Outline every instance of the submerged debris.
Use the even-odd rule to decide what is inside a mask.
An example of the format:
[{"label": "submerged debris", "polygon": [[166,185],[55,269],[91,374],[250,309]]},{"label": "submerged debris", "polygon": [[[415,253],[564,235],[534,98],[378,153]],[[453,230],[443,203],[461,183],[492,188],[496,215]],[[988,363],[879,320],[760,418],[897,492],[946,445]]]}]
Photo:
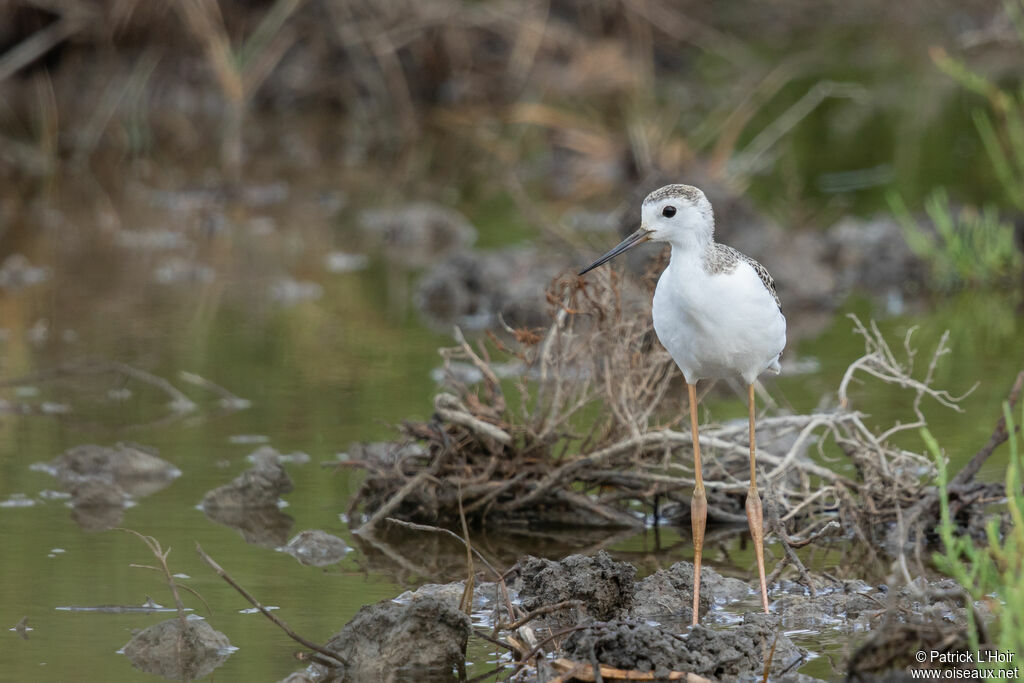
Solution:
[{"label": "submerged debris", "polygon": [[8,630],[16,633],[23,640],[28,640],[28,633],[34,630],[36,630],[29,626],[29,621],[27,616],[24,616],[12,627]]},{"label": "submerged debris", "polygon": [[352,549],[342,539],[320,530],[307,530],[301,532],[289,541],[281,550],[293,556],[302,564],[317,567],[329,566],[342,560]]},{"label": "submerged debris", "polygon": [[[967,653],[973,653],[968,638],[968,610],[974,610],[973,618],[983,638],[987,630],[984,623],[992,617],[982,603],[971,604],[965,592],[955,581],[948,579],[930,582],[921,577],[894,591],[871,624],[869,634],[851,655],[847,667],[849,681],[879,680],[889,674],[899,675],[909,669],[974,669],[972,660],[966,658]],[[914,655],[921,651],[929,655],[923,662]],[[946,678],[959,678],[963,676],[950,675]],[[981,642],[982,649],[986,649],[987,643]]]},{"label": "submerged debris", "polygon": [[203,507],[204,514],[212,521],[232,528],[239,532],[248,544],[274,549],[286,544],[295,520],[279,508],[275,507]]},{"label": "submerged debris", "polygon": [[783,625],[789,629],[814,629],[846,623],[866,625],[886,608],[887,594],[861,580],[848,580],[817,590],[814,596],[801,591],[788,591],[773,599],[772,610],[781,615]]}]

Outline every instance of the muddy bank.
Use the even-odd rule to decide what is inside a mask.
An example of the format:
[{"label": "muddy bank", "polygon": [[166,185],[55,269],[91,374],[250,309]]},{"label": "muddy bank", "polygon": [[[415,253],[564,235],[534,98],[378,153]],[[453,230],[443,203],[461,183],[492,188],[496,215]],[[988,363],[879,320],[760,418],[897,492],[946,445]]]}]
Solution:
[{"label": "muddy bank", "polygon": [[669,672],[676,671],[692,673],[711,679],[729,681],[763,672],[768,653],[774,648],[769,671],[774,675],[789,671],[806,657],[806,652],[794,645],[790,639],[780,631],[777,620],[768,615],[747,613],[742,623],[727,630],[717,630],[698,624],[683,634],[657,626],[634,622],[613,621],[576,631],[567,638],[562,648],[567,658],[582,662],[596,661],[619,669],[653,673],[658,678],[668,678]]},{"label": "muddy bank", "polygon": [[539,682],[563,675],[560,680],[595,680],[594,667],[601,667],[605,680],[646,680],[735,681],[760,679],[768,672],[774,680],[815,681],[799,670],[815,657],[818,639],[846,638],[851,646],[830,655],[834,672],[848,669],[861,681],[877,675],[902,675],[920,663],[908,660],[908,654],[927,647],[954,653],[966,646],[967,609],[986,622],[992,617],[983,606],[966,601],[960,588],[951,579],[930,582],[922,578],[899,588],[872,586],[859,580],[839,581],[825,574],[813,576],[817,589],[787,581],[770,583],[771,613],[749,612],[744,607],[757,603],[756,584],[722,576],[706,565],[703,569],[701,623],[691,626],[685,606],[692,601],[693,565],[682,561],[637,581],[635,567],[602,551],[593,556],[573,555],[558,561],[525,556],[498,582],[474,581],[469,592],[465,581],[427,585],[365,607],[321,647],[290,635],[315,650],[310,667],[289,677],[288,681],[446,680],[465,675],[468,643],[492,653],[500,680]]},{"label": "muddy bank", "polygon": [[[518,563],[513,586],[525,610],[539,612],[560,604],[566,607],[537,618],[534,625],[549,631],[567,630],[568,636],[553,654],[582,663],[598,663],[619,669],[648,673],[667,678],[670,672],[687,672],[723,681],[760,673],[764,669],[765,653],[775,647],[771,670],[776,673],[792,668],[807,655],[783,634],[779,616],[749,613],[728,627],[701,625],[691,628],[693,566],[683,561],[636,581],[636,569],[629,563],[616,561],[603,551],[593,557],[574,555],[557,562],[536,558],[525,558]],[[709,567],[703,567],[701,618],[705,623],[713,606],[718,611],[753,594],[753,588],[742,581],[723,577]],[[566,605],[569,601],[579,601],[579,607]]]}]

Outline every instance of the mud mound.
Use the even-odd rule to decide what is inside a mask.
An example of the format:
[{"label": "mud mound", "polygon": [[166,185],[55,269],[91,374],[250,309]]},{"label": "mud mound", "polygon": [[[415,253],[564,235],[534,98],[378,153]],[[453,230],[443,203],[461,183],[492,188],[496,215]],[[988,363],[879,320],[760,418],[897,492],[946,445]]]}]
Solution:
[{"label": "mud mound", "polygon": [[636,569],[628,563],[615,561],[606,551],[600,551],[594,556],[572,555],[558,562],[550,560],[528,556],[519,562],[519,577],[515,586],[521,597],[524,609],[530,610],[568,600],[583,601],[587,615],[600,620],[611,619],[630,607],[634,601]]},{"label": "mud mound", "polygon": [[293,484],[281,465],[269,459],[262,459],[229,483],[212,490],[205,495],[201,505],[205,509],[276,508],[279,496],[292,490]]},{"label": "mud mound", "polygon": [[[692,619],[693,565],[688,562],[678,562],[666,570],[659,570],[637,583],[633,604],[628,613],[629,617],[640,620],[653,619],[663,624],[670,623],[680,627],[689,625]],[[751,588],[741,580],[722,576],[705,565],[702,569],[701,582],[700,617],[705,616],[712,604],[726,604],[746,597]]]},{"label": "mud mound", "polygon": [[344,668],[322,672],[328,681],[350,681],[391,680],[396,673],[402,671],[416,672],[418,678],[428,677],[434,672],[450,676],[453,668],[463,668],[471,623],[468,616],[436,598],[425,597],[405,604],[386,600],[363,607],[347,625],[327,642],[326,648],[337,653],[346,663]]},{"label": "mud mound", "polygon": [[44,470],[56,477],[71,495],[72,519],[86,531],[102,531],[122,524],[123,510],[133,498],[142,498],[166,487],[181,474],[180,470],[157,456],[155,450],[139,445],[118,443],[113,448],[90,444],[80,445],[69,449],[44,466]]},{"label": "mud mound", "polygon": [[665,628],[622,621],[615,621],[575,632],[564,642],[563,649],[569,657],[584,662],[596,659],[600,663],[617,668],[648,672],[653,671],[657,677],[666,677],[669,671],[682,671],[727,681],[743,676],[760,675],[774,643],[775,652],[772,658],[772,671],[778,674],[804,655],[778,628],[776,621],[763,615],[747,614],[743,625],[725,630],[714,630],[697,624],[687,635],[677,635]]},{"label": "mud mound", "polygon": [[139,445],[118,443],[113,448],[89,444],[77,446],[67,450],[50,463],[53,473],[63,485],[69,489],[84,482],[102,482],[115,485],[127,495],[135,497],[142,497],[161,490],[181,474],[180,470],[156,455],[153,449]]},{"label": "mud mound", "polygon": [[301,532],[293,538],[281,550],[291,555],[304,565],[316,567],[324,567],[339,562],[352,550],[342,539],[320,530],[307,530]]},{"label": "mud mound", "polygon": [[667,677],[670,671],[684,669],[688,662],[682,637],[660,627],[637,623],[614,622],[579,631],[570,635],[563,645],[564,652],[573,659],[586,662],[596,659],[599,663],[623,669],[645,672],[654,671],[657,677]]},{"label": "mud mound", "polygon": [[225,661],[233,650],[227,636],[214,629],[204,620],[191,618],[185,621],[184,633],[181,619],[174,618],[154,625],[136,634],[123,648],[123,652],[133,666],[140,670],[174,680],[191,680],[206,676]]},{"label": "mud mound", "polygon": [[693,627],[686,639],[687,663],[688,670],[698,674],[721,680],[732,680],[740,676],[752,674],[760,676],[774,644],[774,652],[771,657],[771,672],[777,674],[788,669],[798,660],[804,657],[804,652],[794,644],[782,631],[776,618],[769,615],[749,613],[744,616],[744,623],[737,627],[724,630],[714,630],[699,624]]},{"label": "mud mound", "polygon": [[773,603],[773,610],[781,616],[784,625],[788,628],[814,628],[859,619],[863,614],[866,618],[877,613],[885,607],[886,594],[862,580],[845,581],[830,590],[819,590],[816,596],[797,594],[787,594],[776,598]]}]

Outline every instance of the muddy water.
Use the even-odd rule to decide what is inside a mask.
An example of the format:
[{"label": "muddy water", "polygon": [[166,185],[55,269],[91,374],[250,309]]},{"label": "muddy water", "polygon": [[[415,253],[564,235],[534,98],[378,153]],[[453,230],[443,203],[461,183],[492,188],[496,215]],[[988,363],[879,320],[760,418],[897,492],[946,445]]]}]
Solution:
[{"label": "muddy water", "polygon": [[[392,422],[429,415],[437,347],[448,340],[421,325],[410,303],[412,276],[371,251],[366,269],[333,273],[324,260],[330,250],[360,250],[350,212],[330,184],[312,179],[256,183],[251,197],[227,201],[171,183],[166,194],[148,191],[143,167],[125,175],[126,190],[109,212],[82,209],[70,198],[32,212],[6,235],[3,254],[24,253],[32,265],[48,269],[35,284],[0,294],[0,372],[4,379],[28,378],[0,390],[8,411],[0,419],[0,626],[7,630],[26,616],[31,632],[0,634],[0,680],[81,680],[143,680],[118,651],[133,633],[167,617],[133,610],[83,610],[78,608],[172,603],[159,574],[129,566],[155,562],[138,538],[109,528],[117,524],[155,537],[170,552],[169,567],[209,602],[210,614],[190,595],[184,599],[239,648],[215,674],[223,680],[276,680],[301,667],[290,656],[298,648],[201,564],[193,549],[197,542],[299,633],[322,643],[368,602],[391,597],[428,579],[456,579],[461,569],[458,548],[410,537],[385,548],[357,544],[342,516],[357,475],[319,467],[353,441],[388,438]],[[956,392],[980,382],[961,415],[936,410],[935,432],[955,462],[965,460],[988,436],[1009,378],[1020,364],[1019,326],[1004,300],[966,295],[939,304],[932,313],[883,320],[884,328],[895,335],[920,324],[916,338],[926,350],[950,327],[953,351],[938,368],[937,383]],[[76,445],[128,441],[152,447],[182,475],[119,514],[92,521],[73,515],[59,482],[37,465]],[[250,466],[245,457],[264,444],[296,457],[284,466],[295,485],[258,543],[248,543],[239,530],[211,520],[196,506],[207,491],[226,483]],[[557,556],[606,542],[619,558],[632,560],[644,574],[692,555],[685,533],[667,528],[615,539],[480,535],[482,547]],[[797,410],[808,410],[834,389],[845,367],[863,348],[840,315],[822,335],[791,350],[796,359],[818,363],[812,372],[781,378],[772,388]],[[306,567],[273,547],[307,529],[322,529],[358,548],[339,563],[323,568]],[[722,533],[706,560],[725,573],[743,576],[754,562],[743,533]],[[884,422],[900,414],[903,399],[887,388],[867,387],[854,392],[861,408]],[[166,389],[120,372],[95,370],[99,361],[117,361],[172,383],[196,405],[189,411],[176,410]],[[217,389],[189,382],[182,371],[200,376],[249,403],[224,405]],[[842,648],[841,638],[810,633],[801,637],[820,652]],[[711,406],[711,417],[725,419],[743,414],[740,403],[721,401]],[[469,646],[477,674],[495,657],[483,642]],[[484,244],[508,243],[508,234],[481,223]],[[825,568],[838,562],[839,551],[817,553],[810,561]],[[828,677],[827,657],[806,666],[805,672]],[[865,301],[851,304],[862,316],[880,312],[879,305]],[[125,237],[128,229],[145,231],[145,239]],[[61,369],[60,373],[32,378],[33,373]],[[998,460],[985,472],[998,478]]]}]

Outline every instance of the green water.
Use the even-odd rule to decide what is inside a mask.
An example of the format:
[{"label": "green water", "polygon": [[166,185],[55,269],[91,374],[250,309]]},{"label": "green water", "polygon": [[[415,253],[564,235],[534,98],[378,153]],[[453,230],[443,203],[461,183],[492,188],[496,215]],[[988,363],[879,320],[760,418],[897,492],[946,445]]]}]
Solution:
[{"label": "green water", "polygon": [[[281,452],[305,451],[313,461],[286,467],[296,486],[282,512],[294,520],[287,537],[306,529],[323,529],[357,545],[341,517],[359,475],[320,468],[353,441],[389,438],[400,419],[428,417],[434,386],[428,371],[440,362],[435,349],[448,340],[423,328],[407,303],[411,278],[388,278],[379,259],[363,272],[335,275],[317,270],[320,250],[283,258],[278,237],[201,245],[200,254],[223,265],[212,283],[169,287],[152,283],[153,255],[129,255],[101,241],[69,247],[42,234],[22,244],[34,262],[52,268],[51,281],[1,299],[3,376],[9,378],[92,358],[117,359],[171,380],[198,403],[198,411],[167,423],[167,397],[151,387],[112,375],[70,376],[30,383],[36,396],[5,388],[2,397],[38,407],[46,400],[69,402],[72,411],[62,415],[5,416],[0,424],[0,501],[22,493],[37,503],[30,507],[0,507],[0,624],[8,628],[27,616],[32,629],[27,640],[3,631],[1,680],[75,680],[87,669],[91,680],[143,679],[117,651],[139,629],[166,618],[160,615],[59,612],[59,606],[140,605],[148,594],[163,605],[172,602],[158,575],[128,566],[153,561],[138,539],[117,531],[85,532],[73,523],[64,500],[42,500],[41,491],[60,488],[49,475],[29,468],[75,445],[128,440],[152,446],[184,473],[168,487],[125,511],[122,525],[156,537],[171,552],[169,565],[211,604],[210,621],[240,649],[215,674],[223,680],[275,680],[300,667],[289,655],[298,648],[259,615],[238,613],[249,606],[201,563],[192,549],[197,541],[263,603],[282,607],[278,614],[304,636],[321,642],[341,627],[361,605],[389,597],[429,579],[453,579],[462,572],[458,549],[441,542],[398,544],[382,551],[364,546],[328,570],[304,567],[285,554],[246,543],[237,531],[210,521],[195,507],[207,490],[227,482],[248,466],[244,459],[257,445],[233,443],[231,437],[260,435]],[[884,319],[881,327],[897,341],[909,325],[919,325],[915,340],[927,351],[948,327],[952,352],[937,366],[936,383],[958,393],[979,380],[979,387],[963,404],[963,415],[928,406],[935,432],[955,462],[966,458],[987,439],[1012,374],[1021,366],[1020,321],[1008,299],[966,294],[939,303],[927,314]],[[818,358],[818,372],[780,378],[769,388],[797,410],[809,410],[836,387],[843,370],[863,349],[846,319],[838,315],[825,333],[790,350],[797,359]],[[686,537],[665,529],[620,539],[611,548],[646,573],[692,555]],[[251,263],[280,265],[283,260],[293,272],[309,273],[325,287],[323,297],[289,306],[270,304],[262,293],[273,278],[251,272]],[[493,531],[481,535],[478,544],[509,563],[522,551],[558,556],[587,546],[587,540],[511,539]],[[905,397],[890,387],[868,385],[853,392],[855,406],[883,422],[905,410]],[[741,533],[706,556],[713,567],[742,576],[753,562]],[[253,402],[248,409],[224,413],[213,395],[179,380],[181,370],[198,374]],[[715,420],[743,415],[741,404],[724,400],[709,406]],[[46,341],[28,342],[28,331],[42,318],[50,329]],[[473,643],[478,667],[488,659],[486,645]],[[998,479],[1000,461],[995,457],[982,475]],[[870,301],[851,305],[864,318],[873,315]],[[107,391],[125,388],[133,394],[111,398]],[[344,224],[335,227],[342,239],[353,228]]]}]

